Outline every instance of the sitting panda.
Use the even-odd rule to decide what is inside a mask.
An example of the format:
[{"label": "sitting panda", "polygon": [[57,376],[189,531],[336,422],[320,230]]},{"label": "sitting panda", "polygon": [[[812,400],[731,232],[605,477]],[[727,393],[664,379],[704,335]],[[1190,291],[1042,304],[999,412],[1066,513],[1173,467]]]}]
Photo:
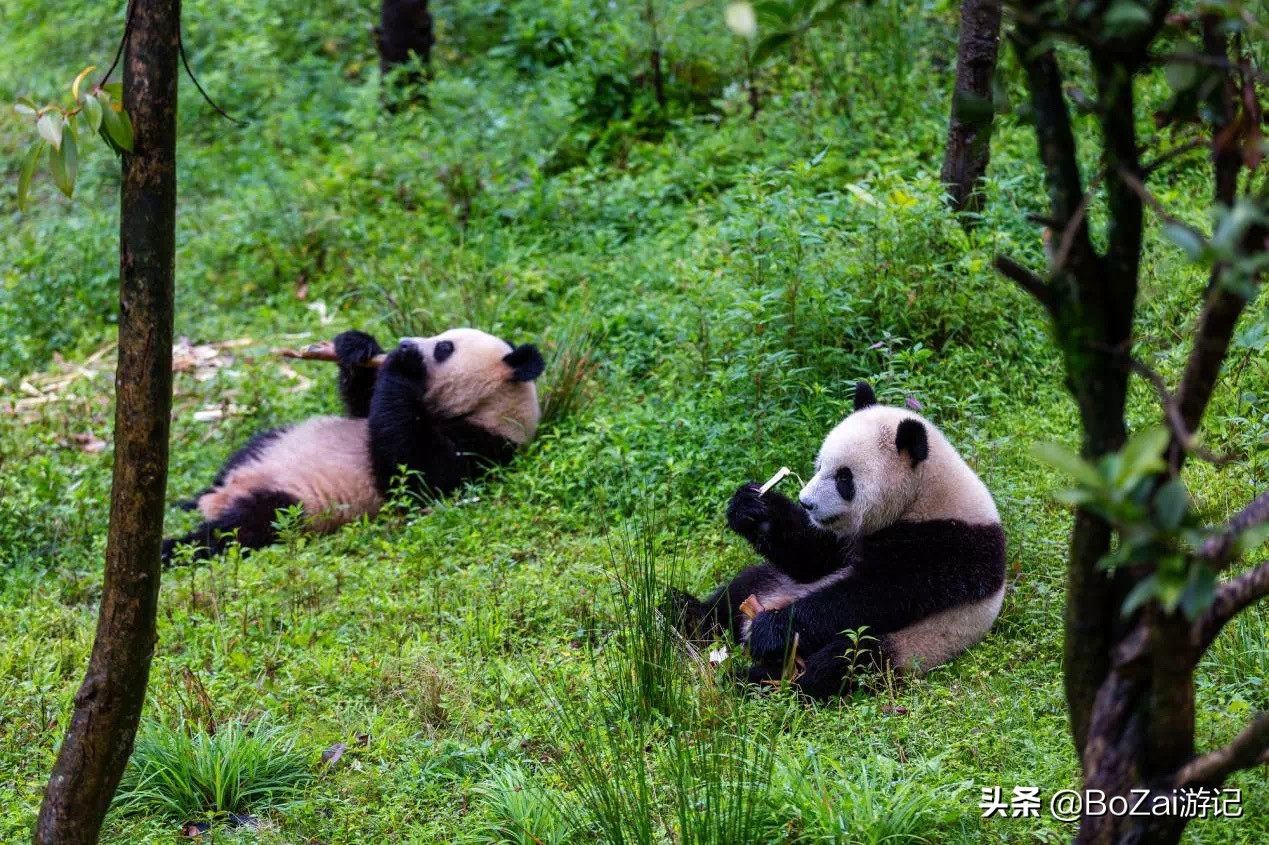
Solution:
[{"label": "sitting panda", "polygon": [[[754,661],[748,678],[755,683],[780,679],[795,634],[802,661],[795,683],[806,694],[820,699],[850,690],[858,666],[925,671],[947,661],[983,638],[1001,610],[1005,578],[1005,538],[996,507],[986,487],[935,427],[911,411],[879,405],[868,383],[857,383],[853,411],[825,438],[816,463],[816,472],[799,494],[800,505],[773,491],[762,494],[756,484],[741,486],[729,503],[727,521],[766,561],[747,569],[702,602],[680,594],[676,611],[691,633],[700,634],[729,629],[737,640],[745,643]],[[740,607],[752,595],[762,608],[750,621],[753,606]],[[845,633],[867,627],[857,642]]]},{"label": "sitting panda", "polygon": [[515,346],[482,331],[460,327],[432,337],[403,339],[378,370],[363,365],[384,351],[371,335],[358,331],[343,332],[333,342],[340,366],[339,389],[348,416],[322,416],[258,434],[226,462],[210,486],[188,505],[200,510],[205,521],[185,536],[164,540],[162,555],[167,564],[178,544],[197,545],[196,558],[211,557],[234,538],[245,548],[259,548],[276,541],[276,511],[300,504],[311,531],[328,532],[343,524],[378,511],[404,466],[409,486],[443,496],[492,466],[507,463],[518,447],[532,440],[541,415],[534,381],[545,369],[541,353],[531,344]]}]

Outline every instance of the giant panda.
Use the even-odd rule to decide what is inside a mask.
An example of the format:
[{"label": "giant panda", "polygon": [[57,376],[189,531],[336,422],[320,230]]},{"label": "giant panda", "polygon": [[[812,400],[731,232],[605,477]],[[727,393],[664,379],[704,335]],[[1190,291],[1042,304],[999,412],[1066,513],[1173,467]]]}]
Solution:
[{"label": "giant panda", "polygon": [[413,489],[439,495],[448,494],[489,467],[508,462],[518,448],[533,439],[541,415],[534,380],[544,371],[544,359],[533,344],[514,346],[481,330],[460,327],[432,337],[404,338],[377,370],[363,365],[384,351],[372,335],[350,330],[335,337],[334,345],[340,368],[339,389],[347,416],[316,416],[298,424],[259,433],[229,459],[209,487],[188,504],[202,512],[203,522],[187,535],[163,541],[163,561],[170,563],[177,545],[196,545],[196,559],[219,553],[232,538],[245,548],[260,548],[276,541],[276,511],[299,504],[309,529],[322,533],[379,510],[399,477]]},{"label": "giant panda", "polygon": [[[813,475],[794,502],[772,490],[763,495],[756,484],[743,485],[733,496],[727,510],[728,527],[746,539],[766,561],[745,570],[702,602],[681,594],[675,610],[690,631],[698,634],[725,628],[746,645],[753,659],[748,679],[756,683],[780,679],[795,635],[802,667],[794,682],[806,694],[820,699],[850,690],[861,667],[923,672],[947,661],[984,638],[1000,611],[1005,587],[1005,537],[996,506],[985,485],[935,426],[910,410],[881,406],[867,382],[856,384],[854,409],[823,441]],[[763,610],[750,619],[753,608],[740,606],[753,595]],[[863,637],[853,640],[847,632],[862,630]]]}]

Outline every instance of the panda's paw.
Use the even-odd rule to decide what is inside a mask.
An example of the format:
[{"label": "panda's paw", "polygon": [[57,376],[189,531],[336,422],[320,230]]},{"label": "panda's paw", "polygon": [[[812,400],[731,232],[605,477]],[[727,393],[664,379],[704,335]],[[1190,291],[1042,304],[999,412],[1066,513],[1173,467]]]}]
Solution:
[{"label": "panda's paw", "polygon": [[772,491],[762,494],[757,484],[749,483],[740,487],[730,500],[727,511],[727,519],[729,527],[752,544],[759,553],[765,556],[786,537],[789,529],[795,522],[796,505],[779,493]]},{"label": "panda's paw", "polygon": [[389,354],[385,360],[382,368],[385,373],[389,373],[413,380],[424,380],[426,376],[426,364],[422,353],[413,343],[403,342],[399,347]]},{"label": "panda's paw", "polygon": [[757,614],[750,625],[746,643],[751,656],[756,662],[766,662],[774,660],[783,660],[794,633],[791,628],[791,614],[787,608],[771,611],[764,611]]},{"label": "panda's paw", "polygon": [[733,531],[752,542],[756,542],[767,535],[771,526],[771,515],[769,504],[759,492],[759,485],[752,483],[742,485],[733,495],[727,507],[727,524]]},{"label": "panda's paw", "polygon": [[341,333],[334,338],[334,346],[336,355],[341,365],[361,366],[384,351],[374,337],[367,333],[357,330],[350,330]]}]

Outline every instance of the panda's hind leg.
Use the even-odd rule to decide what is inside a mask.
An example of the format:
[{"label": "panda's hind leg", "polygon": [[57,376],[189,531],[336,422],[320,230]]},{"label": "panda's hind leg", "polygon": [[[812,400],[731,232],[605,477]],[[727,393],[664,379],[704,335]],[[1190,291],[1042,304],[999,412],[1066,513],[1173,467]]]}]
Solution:
[{"label": "panda's hind leg", "polygon": [[689,594],[677,589],[670,589],[661,609],[666,618],[692,640],[708,641],[728,630],[736,641],[742,640],[741,625],[745,618],[739,607],[750,595],[767,596],[788,579],[768,564],[762,564],[744,570],[728,583],[719,587],[703,600],[699,600]]},{"label": "panda's hind leg", "polygon": [[162,547],[162,560],[165,565],[171,565],[176,548],[182,545],[195,545],[193,560],[204,560],[220,554],[233,540],[246,549],[258,549],[276,542],[278,533],[274,527],[278,511],[301,503],[290,494],[274,490],[252,492],[236,497],[215,520],[205,521],[182,537],[164,539]]},{"label": "panda's hind leg", "polygon": [[835,638],[817,650],[805,656],[795,681],[801,693],[813,698],[825,699],[851,692],[863,677],[882,669],[889,664],[881,641],[866,637],[856,641],[844,635]]}]

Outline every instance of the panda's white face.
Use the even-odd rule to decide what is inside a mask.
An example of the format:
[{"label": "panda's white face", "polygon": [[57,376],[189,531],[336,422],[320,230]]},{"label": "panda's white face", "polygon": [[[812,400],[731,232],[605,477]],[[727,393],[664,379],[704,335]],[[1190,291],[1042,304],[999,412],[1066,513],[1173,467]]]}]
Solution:
[{"label": "panda's white face", "polygon": [[532,382],[541,371],[541,356],[533,346],[516,347],[493,335],[473,328],[456,328],[431,337],[409,337],[401,339],[401,344],[414,346],[422,354],[428,375],[426,395],[428,402],[450,416],[464,416],[520,444],[533,438],[540,414],[536,390]]},{"label": "panda's white face", "polygon": [[[910,412],[877,404],[850,414],[828,434],[820,450],[814,475],[800,491],[799,500],[815,523],[840,535],[870,534],[900,519],[920,493],[920,465],[924,458],[926,424]],[[907,437],[917,438],[918,442],[899,447],[901,425]],[[913,451],[920,454],[915,461]]]}]

